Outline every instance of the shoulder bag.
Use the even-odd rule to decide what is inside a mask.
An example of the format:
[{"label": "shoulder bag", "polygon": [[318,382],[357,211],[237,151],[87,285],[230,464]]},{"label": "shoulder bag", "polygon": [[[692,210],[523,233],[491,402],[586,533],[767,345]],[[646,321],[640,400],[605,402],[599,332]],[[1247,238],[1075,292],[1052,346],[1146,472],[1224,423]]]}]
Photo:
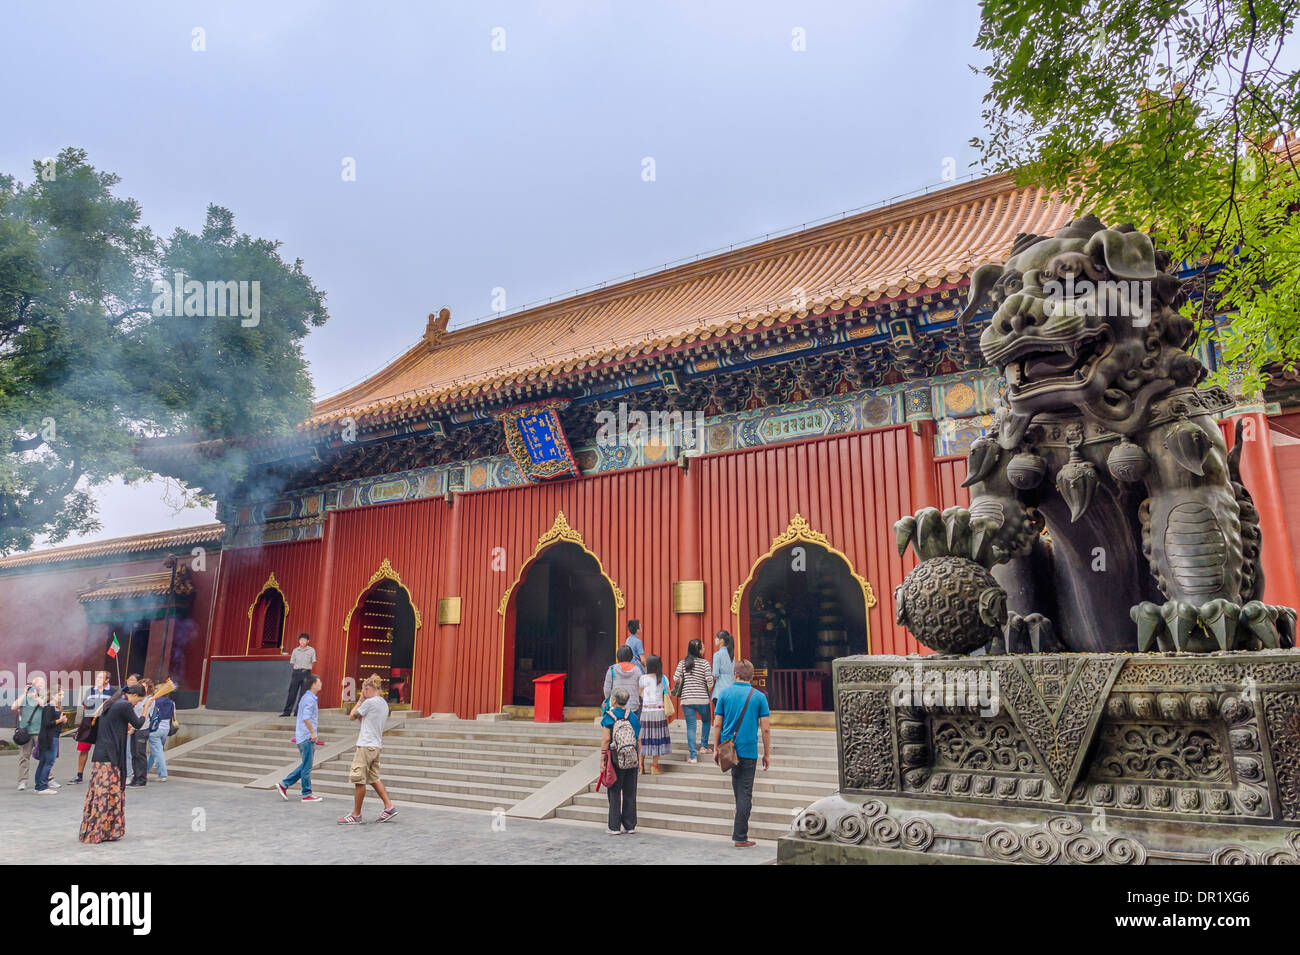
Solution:
[{"label": "shoulder bag", "polygon": [[743,725],[743,718],[755,689],[751,688],[736,724],[736,731],[731,739],[719,742],[717,749],[718,765],[723,772],[729,772],[740,762],[736,750],[735,739]]},{"label": "shoulder bag", "polygon": [[663,705],[665,713],[666,721],[671,723],[675,717],[675,706],[670,695],[667,678],[661,676],[661,689],[663,700]]},{"label": "shoulder bag", "polygon": [[17,745],[22,746],[27,744],[34,737],[30,730],[34,718],[41,713],[41,707],[35,707],[28,719],[26,727],[22,726],[17,726],[14,731],[13,736],[13,742]]}]

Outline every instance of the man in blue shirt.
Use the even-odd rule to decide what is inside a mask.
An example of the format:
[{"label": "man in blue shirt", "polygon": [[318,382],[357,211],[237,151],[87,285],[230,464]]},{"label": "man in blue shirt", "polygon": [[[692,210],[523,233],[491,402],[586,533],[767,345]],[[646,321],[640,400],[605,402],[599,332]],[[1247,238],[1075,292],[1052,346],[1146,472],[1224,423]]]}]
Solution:
[{"label": "man in blue shirt", "polygon": [[644,674],[645,670],[644,658],[645,650],[643,642],[638,635],[640,627],[639,619],[628,620],[628,629],[629,633],[624,644],[632,649],[633,655],[632,661]]},{"label": "man in blue shirt", "polygon": [[712,726],[714,761],[718,762],[718,744],[724,740],[734,740],[739,763],[731,771],[733,791],[736,807],[733,828],[733,843],[736,848],[749,848],[757,844],[748,838],[748,827],[752,806],[753,785],[758,758],[758,730],[762,730],[763,742],[762,766],[765,771],[769,769],[772,749],[770,726],[770,707],[765,694],[751,687],[754,668],[749,660],[739,660],[735,666],[735,682],[718,697]]},{"label": "man in blue shirt", "polygon": [[321,686],[321,678],[313,673],[302,682],[307,688],[298,703],[295,737],[301,758],[301,764],[276,787],[283,799],[288,799],[288,787],[301,780],[302,802],[321,802],[321,797],[312,794],[310,775],[313,764],[318,735],[318,696]]}]

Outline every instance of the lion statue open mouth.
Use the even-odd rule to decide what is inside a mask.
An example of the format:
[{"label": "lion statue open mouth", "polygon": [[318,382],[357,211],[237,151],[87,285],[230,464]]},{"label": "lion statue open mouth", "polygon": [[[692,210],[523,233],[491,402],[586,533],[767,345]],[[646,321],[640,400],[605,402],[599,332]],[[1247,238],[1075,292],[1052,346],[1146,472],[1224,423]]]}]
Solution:
[{"label": "lion statue open mouth", "polygon": [[[961,323],[992,304],[995,310],[979,341],[983,355],[1005,378],[1006,388],[995,410],[995,435],[977,438],[968,457],[969,508],[925,509],[896,524],[900,552],[913,545],[922,562],[896,591],[898,618],[924,644],[946,652],[967,652],[985,644],[992,651],[1220,650],[1290,645],[1294,640],[1295,611],[1262,604],[1259,518],[1239,475],[1240,434],[1231,456],[1215,418],[1234,404],[1223,388],[1200,388],[1207,371],[1188,351],[1196,329],[1177,309],[1183,293],[1168,256],[1129,224],[1109,229],[1092,215],[1079,218],[1049,237],[1021,235],[1005,264],[977,268]],[[977,623],[953,634],[952,620],[961,615]],[[961,560],[992,571],[992,577],[963,570]]]}]

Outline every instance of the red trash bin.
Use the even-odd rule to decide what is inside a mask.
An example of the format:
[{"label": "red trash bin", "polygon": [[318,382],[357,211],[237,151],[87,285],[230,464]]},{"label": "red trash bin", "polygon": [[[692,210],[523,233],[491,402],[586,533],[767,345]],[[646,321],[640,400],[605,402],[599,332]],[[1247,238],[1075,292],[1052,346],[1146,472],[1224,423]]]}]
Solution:
[{"label": "red trash bin", "polygon": [[563,702],[565,673],[552,673],[533,679],[535,690],[534,722],[563,722]]}]

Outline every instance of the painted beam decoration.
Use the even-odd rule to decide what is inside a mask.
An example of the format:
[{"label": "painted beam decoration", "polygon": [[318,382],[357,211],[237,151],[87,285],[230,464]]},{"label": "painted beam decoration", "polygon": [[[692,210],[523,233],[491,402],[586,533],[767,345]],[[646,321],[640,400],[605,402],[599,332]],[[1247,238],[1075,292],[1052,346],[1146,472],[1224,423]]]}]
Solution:
[{"label": "painted beam decoration", "polygon": [[564,400],[554,400],[529,404],[510,409],[495,415],[503,426],[508,450],[520,470],[529,481],[538,482],[558,478],[577,476],[580,472],[557,412],[569,403]]}]

